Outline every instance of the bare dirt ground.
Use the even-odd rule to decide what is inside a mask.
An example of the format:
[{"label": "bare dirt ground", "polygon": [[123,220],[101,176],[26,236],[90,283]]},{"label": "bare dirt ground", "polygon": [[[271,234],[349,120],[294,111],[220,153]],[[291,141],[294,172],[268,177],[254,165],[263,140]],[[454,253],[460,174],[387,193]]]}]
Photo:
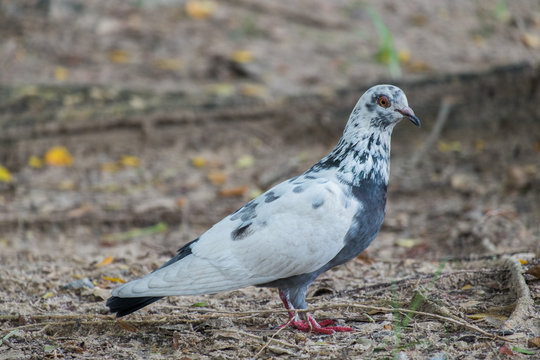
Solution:
[{"label": "bare dirt ground", "polygon": [[[104,302],[118,282],[144,275],[161,265],[181,246],[263,190],[310,167],[336,144],[341,129],[302,131],[305,120],[287,123],[269,119],[231,123],[212,121],[159,129],[150,141],[130,129],[20,139],[16,149],[41,157],[52,145],[66,146],[74,158],[71,167],[33,166],[15,157],[11,183],[0,183],[0,359],[67,358],[289,358],[532,359],[538,357],[540,283],[538,279],[540,224],[540,123],[534,113],[532,119],[509,119],[500,126],[470,125],[451,120],[415,167],[410,163],[424,145],[436,117],[422,119],[426,127],[418,130],[404,123],[395,130],[392,152],[392,169],[385,222],[378,238],[362,256],[321,276],[311,287],[307,302],[317,318],[331,318],[355,328],[356,332],[322,336],[277,328],[287,319],[275,290],[250,288],[217,295],[167,298],[118,322],[108,314]],[[378,40],[364,3],[349,1],[302,1],[290,6],[260,1],[221,1],[204,20],[190,17],[184,2],[166,1],[151,6],[145,1],[112,5],[104,1],[64,1],[0,2],[2,84],[84,84],[143,89],[159,93],[173,90],[204,97],[248,96],[264,101],[284,96],[330,92],[353,83],[368,84],[386,76],[388,67],[373,60]],[[505,12],[496,12],[498,2],[462,1],[428,6],[427,0],[406,2],[372,2],[392,32],[398,49],[411,57],[402,59],[403,77],[412,80],[446,72],[476,71],[516,62],[538,63],[540,53],[534,42],[540,34],[540,6],[534,1],[510,1]],[[2,160],[10,158],[9,145],[3,144]],[[248,61],[234,61],[234,56],[254,57]],[[70,105],[65,101],[58,103],[59,113]],[[344,124],[347,118],[339,118],[329,124]]]}]

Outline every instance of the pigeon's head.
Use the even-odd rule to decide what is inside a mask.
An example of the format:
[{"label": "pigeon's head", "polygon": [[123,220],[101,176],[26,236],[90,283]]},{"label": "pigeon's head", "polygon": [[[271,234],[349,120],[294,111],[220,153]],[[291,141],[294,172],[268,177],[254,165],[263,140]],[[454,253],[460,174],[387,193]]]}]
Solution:
[{"label": "pigeon's head", "polygon": [[388,130],[392,130],[395,124],[405,118],[409,119],[416,126],[420,127],[420,122],[408,104],[407,98],[401,89],[392,85],[376,85],[367,90],[358,101],[351,115],[348,126],[349,130],[360,127],[383,131]]}]

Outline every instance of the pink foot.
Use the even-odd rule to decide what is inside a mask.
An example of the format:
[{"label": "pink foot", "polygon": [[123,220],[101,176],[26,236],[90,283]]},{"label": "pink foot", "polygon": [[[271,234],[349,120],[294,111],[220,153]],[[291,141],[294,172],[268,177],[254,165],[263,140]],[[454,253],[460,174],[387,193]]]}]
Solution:
[{"label": "pink foot", "polygon": [[284,325],[280,326],[280,328],[288,325],[293,327],[300,331],[307,332],[311,332],[319,334],[324,334],[328,335],[337,332],[350,332],[355,330],[351,327],[343,326],[327,326],[334,324],[334,321],[331,319],[324,320],[319,323],[308,313],[307,315],[308,321],[304,320],[297,320],[291,321]]}]

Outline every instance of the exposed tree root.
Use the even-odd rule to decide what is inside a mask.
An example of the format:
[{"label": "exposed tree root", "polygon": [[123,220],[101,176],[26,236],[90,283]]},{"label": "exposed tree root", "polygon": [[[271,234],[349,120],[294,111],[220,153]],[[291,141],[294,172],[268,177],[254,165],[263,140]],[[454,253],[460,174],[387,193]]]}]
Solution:
[{"label": "exposed tree root", "polygon": [[515,307],[511,315],[505,322],[502,329],[508,330],[512,330],[523,327],[526,322],[531,318],[534,312],[533,306],[535,306],[529,289],[522,274],[524,272],[520,262],[516,257],[506,256],[500,262],[506,267],[510,273],[509,284],[516,297]]}]

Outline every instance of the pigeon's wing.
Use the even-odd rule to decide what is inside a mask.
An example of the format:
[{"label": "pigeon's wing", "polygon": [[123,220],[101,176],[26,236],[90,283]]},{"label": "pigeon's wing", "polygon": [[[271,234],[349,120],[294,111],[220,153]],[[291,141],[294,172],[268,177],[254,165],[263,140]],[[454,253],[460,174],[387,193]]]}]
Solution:
[{"label": "pigeon's wing", "polygon": [[120,286],[113,291],[114,296],[129,297],[208,294],[260,284],[283,278],[315,271],[332,259],[343,248],[345,235],[360,204],[352,200],[341,184],[325,179],[308,179],[302,177],[280,184],[247,204],[215,225],[184,250],[184,255],[145,277]]}]

